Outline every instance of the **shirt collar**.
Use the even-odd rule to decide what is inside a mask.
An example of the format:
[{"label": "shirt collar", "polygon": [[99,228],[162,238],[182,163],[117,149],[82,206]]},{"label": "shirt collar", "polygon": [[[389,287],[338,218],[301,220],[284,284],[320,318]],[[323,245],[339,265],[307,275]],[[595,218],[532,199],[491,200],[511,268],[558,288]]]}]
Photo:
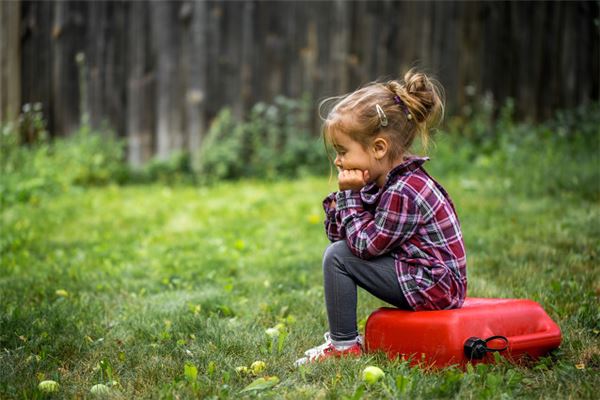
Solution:
[{"label": "shirt collar", "polygon": [[379,188],[374,182],[362,188],[360,192],[363,202],[372,204],[376,201],[381,191],[385,189],[396,177],[418,169],[425,162],[429,160],[429,157],[409,156],[406,160],[391,169],[388,173],[383,188]]},{"label": "shirt collar", "polygon": [[389,181],[396,175],[401,175],[409,171],[412,171],[419,168],[425,162],[429,160],[429,157],[409,156],[405,161],[398,165],[393,168],[388,174],[386,178],[386,184],[383,185],[386,186]]}]

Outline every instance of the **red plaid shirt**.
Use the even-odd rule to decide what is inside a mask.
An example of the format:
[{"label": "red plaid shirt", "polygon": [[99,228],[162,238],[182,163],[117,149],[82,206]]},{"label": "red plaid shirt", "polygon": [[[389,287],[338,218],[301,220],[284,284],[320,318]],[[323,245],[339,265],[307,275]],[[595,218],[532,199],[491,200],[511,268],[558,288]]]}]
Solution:
[{"label": "red plaid shirt", "polygon": [[[396,270],[400,287],[406,299],[414,310],[436,310],[458,308],[462,306],[466,293],[467,282],[466,273],[466,256],[460,224],[453,204],[447,192],[421,166],[428,158],[413,157],[391,170],[384,185],[380,190],[374,183],[364,187],[358,192],[349,190],[331,193],[322,203],[326,214],[325,229],[330,241],[346,240],[352,253],[364,260],[386,254],[392,255],[396,260]],[[336,207],[329,206],[335,198]]]}]

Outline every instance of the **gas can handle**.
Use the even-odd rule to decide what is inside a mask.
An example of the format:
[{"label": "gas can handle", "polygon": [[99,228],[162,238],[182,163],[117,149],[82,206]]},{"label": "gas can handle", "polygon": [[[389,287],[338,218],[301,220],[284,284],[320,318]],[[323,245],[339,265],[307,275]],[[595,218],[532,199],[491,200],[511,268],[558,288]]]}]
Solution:
[{"label": "gas can handle", "polygon": [[[499,352],[503,351],[507,349],[509,345],[508,339],[505,336],[497,335],[489,337],[485,340],[477,337],[471,337],[466,340],[464,344],[464,350],[465,354],[470,360],[477,359],[482,359],[486,353],[495,351]],[[505,346],[501,348],[491,348],[487,347],[487,342],[499,339],[505,341]]]}]

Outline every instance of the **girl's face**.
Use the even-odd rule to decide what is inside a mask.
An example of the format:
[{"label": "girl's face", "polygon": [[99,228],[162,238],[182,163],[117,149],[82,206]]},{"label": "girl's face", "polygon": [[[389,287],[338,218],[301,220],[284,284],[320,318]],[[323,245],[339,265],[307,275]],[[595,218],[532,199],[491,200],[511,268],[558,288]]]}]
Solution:
[{"label": "girl's face", "polygon": [[368,170],[371,180],[375,180],[378,175],[378,170],[374,152],[369,147],[364,148],[362,144],[354,140],[343,132],[336,131],[331,133],[332,144],[336,152],[334,163],[337,168],[341,170],[353,170],[355,169],[363,171]]}]

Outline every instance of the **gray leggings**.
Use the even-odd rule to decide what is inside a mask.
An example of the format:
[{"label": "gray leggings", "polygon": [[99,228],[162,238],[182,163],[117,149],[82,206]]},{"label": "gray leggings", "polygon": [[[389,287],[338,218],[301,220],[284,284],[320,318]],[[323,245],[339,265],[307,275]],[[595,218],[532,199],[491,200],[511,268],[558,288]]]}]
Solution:
[{"label": "gray leggings", "polygon": [[331,339],[338,341],[352,340],[358,336],[356,311],[357,307],[357,285],[363,288],[376,297],[398,308],[406,309],[410,308],[400,289],[395,268],[395,260],[392,256],[386,255],[368,260],[361,259],[352,254],[345,241],[341,240],[333,243],[326,248],[323,258],[324,289]]}]

